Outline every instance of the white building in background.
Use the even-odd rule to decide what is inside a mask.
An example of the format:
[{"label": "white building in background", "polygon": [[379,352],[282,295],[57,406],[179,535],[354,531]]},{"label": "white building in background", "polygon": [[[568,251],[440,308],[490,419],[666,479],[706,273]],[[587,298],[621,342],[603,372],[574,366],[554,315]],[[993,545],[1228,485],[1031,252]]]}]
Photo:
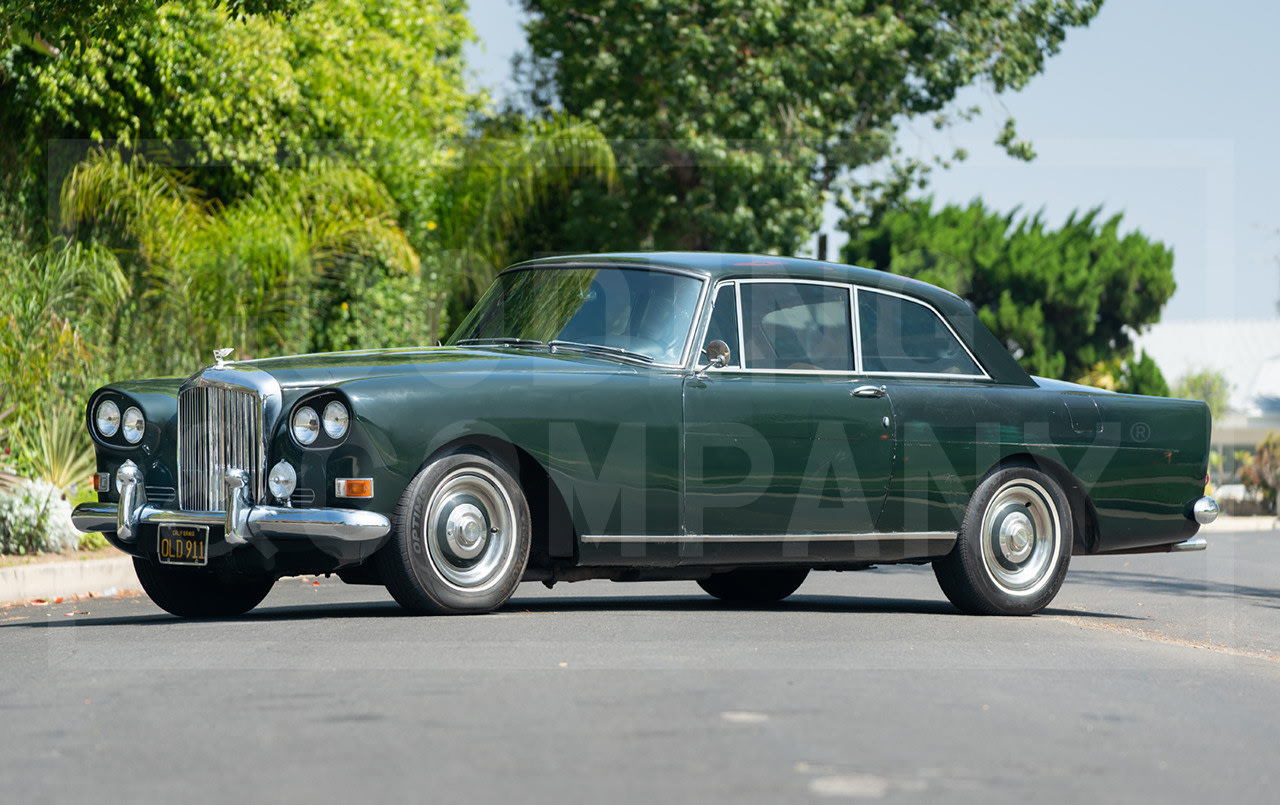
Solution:
[{"label": "white building in background", "polygon": [[1145,350],[1155,360],[1171,387],[1184,375],[1205,370],[1221,372],[1230,385],[1229,412],[1213,423],[1212,445],[1224,457],[1224,471],[1229,476],[1235,472],[1234,452],[1241,450],[1252,451],[1271,431],[1280,431],[1280,318],[1269,319],[1184,321],[1159,323],[1134,339],[1136,351]]}]

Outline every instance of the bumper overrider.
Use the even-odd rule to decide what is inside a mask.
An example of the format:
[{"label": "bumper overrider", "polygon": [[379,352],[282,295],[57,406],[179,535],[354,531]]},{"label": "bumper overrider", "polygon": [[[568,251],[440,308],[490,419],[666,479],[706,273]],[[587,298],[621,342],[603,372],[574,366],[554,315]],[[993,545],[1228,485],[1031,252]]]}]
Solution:
[{"label": "bumper overrider", "polygon": [[212,532],[221,532],[221,550],[210,541],[210,560],[227,555],[242,547],[256,547],[260,554],[269,557],[279,552],[294,554],[312,549],[330,558],[333,569],[357,563],[369,557],[386,542],[390,529],[390,519],[376,512],[334,508],[308,509],[250,504],[246,491],[248,476],[244,470],[230,469],[224,475],[225,511],[206,512],[163,509],[147,503],[141,470],[130,460],[120,467],[116,475],[119,503],[87,503],[78,505],[71,516],[75,527],[85,533],[101,532],[114,537],[111,541],[127,552],[139,556],[150,556],[155,548],[139,538],[147,526],[208,526]]}]

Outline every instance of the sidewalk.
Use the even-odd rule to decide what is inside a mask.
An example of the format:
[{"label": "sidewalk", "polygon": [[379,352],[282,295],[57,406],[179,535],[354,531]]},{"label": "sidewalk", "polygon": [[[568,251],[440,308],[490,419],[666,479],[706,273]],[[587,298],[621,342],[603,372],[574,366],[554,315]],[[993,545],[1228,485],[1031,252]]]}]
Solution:
[{"label": "sidewalk", "polygon": [[[1233,516],[1221,515],[1214,523],[1202,527],[1198,536],[1211,536],[1215,533],[1250,531],[1266,531],[1275,529],[1280,530],[1280,518],[1270,515],[1248,516]],[[1280,532],[1276,535],[1280,538]]]},{"label": "sidewalk", "polygon": [[48,600],[89,594],[112,595],[121,590],[135,590],[140,588],[130,557],[122,555],[111,558],[47,562],[0,568],[0,605],[29,602],[41,599]]}]

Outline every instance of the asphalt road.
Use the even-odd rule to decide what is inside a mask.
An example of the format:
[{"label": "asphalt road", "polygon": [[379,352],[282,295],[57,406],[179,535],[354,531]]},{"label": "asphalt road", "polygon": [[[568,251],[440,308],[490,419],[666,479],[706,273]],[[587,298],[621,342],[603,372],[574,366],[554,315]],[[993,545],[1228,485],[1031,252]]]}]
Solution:
[{"label": "asphalt road", "polygon": [[381,589],[285,579],[255,612],[234,621],[183,622],[162,613],[142,596],[0,611],[0,799],[11,803],[412,801],[417,802],[790,802],[873,799],[896,802],[1276,802],[1280,786],[1280,532],[1221,533],[1207,528],[1210,550],[1195,554],[1076,559],[1053,609],[1032,619],[960,616],[941,596],[927,567],[813,575],[793,598],[766,610],[732,610],[715,603],[691,583],[526,585],[501,613],[471,618],[406,618]]}]

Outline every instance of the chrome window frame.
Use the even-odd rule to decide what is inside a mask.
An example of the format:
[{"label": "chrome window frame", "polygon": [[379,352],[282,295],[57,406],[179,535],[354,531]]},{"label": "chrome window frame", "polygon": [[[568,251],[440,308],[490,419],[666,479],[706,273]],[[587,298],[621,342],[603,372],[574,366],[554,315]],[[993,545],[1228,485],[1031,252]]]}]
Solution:
[{"label": "chrome window frame", "polygon": [[[737,309],[738,331],[738,350],[740,366],[727,366],[715,369],[716,373],[794,376],[855,377],[860,374],[855,342],[850,346],[855,368],[851,371],[824,369],[770,369],[746,367],[742,346],[745,342],[744,318],[742,309],[741,286],[745,284],[815,285],[838,288],[848,293],[850,312],[850,338],[857,330],[856,307],[854,288],[851,284],[843,282],[775,277],[728,278],[717,282],[708,296],[708,303],[713,302],[722,287],[729,285],[735,285],[734,293]],[[703,315],[696,343],[704,342],[709,329],[711,309],[709,304]],[[691,368],[695,371],[709,365],[695,361]],[[694,352],[695,359],[700,354],[699,350]]]},{"label": "chrome window frame", "polygon": [[[958,334],[947,319],[929,302],[909,295],[877,288],[855,285],[853,302],[856,315],[858,304],[858,296],[863,292],[878,294],[897,298],[925,307],[941,323],[979,369],[982,374],[968,374],[933,372],[891,371],[863,371],[859,374],[871,377],[891,377],[968,380],[988,380],[992,379],[982,363]],[[862,351],[860,321],[855,319],[857,364],[860,369],[864,366]]]}]

